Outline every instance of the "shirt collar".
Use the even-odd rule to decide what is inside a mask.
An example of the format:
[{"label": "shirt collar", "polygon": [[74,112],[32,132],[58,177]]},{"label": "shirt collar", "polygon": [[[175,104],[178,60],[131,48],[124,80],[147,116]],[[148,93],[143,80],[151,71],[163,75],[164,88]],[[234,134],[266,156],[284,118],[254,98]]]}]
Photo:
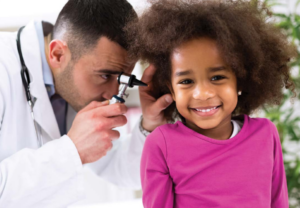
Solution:
[{"label": "shirt collar", "polygon": [[49,98],[53,95],[55,94],[55,88],[52,73],[47,61],[45,51],[44,39],[42,23],[41,21],[36,21],[35,23],[35,27],[37,34],[39,43],[40,53],[41,53],[42,67],[44,83],[46,87]]}]

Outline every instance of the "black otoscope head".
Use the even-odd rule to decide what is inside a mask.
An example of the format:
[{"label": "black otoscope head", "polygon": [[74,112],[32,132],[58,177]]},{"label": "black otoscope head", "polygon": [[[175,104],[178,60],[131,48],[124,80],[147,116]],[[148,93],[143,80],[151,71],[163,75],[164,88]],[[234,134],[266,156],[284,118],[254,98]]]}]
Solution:
[{"label": "black otoscope head", "polygon": [[121,73],[118,78],[119,85],[120,84],[125,84],[129,86],[127,87],[133,88],[131,87],[138,86],[149,86],[138,79],[137,80],[135,75],[126,75],[122,73]]}]

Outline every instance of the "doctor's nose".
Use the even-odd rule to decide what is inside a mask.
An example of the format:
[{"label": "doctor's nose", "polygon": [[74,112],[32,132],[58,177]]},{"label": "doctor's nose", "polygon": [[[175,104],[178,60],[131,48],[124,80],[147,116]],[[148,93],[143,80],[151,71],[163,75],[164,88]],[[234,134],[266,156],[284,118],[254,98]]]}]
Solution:
[{"label": "doctor's nose", "polygon": [[117,82],[112,82],[110,85],[106,86],[106,89],[104,95],[103,93],[103,98],[108,99],[106,100],[110,100],[113,96],[113,95],[117,95],[119,90],[119,83]]},{"label": "doctor's nose", "polygon": [[212,86],[209,85],[204,83],[205,84],[198,84],[194,89],[193,94],[193,98],[199,100],[207,100],[215,96],[215,91]]}]

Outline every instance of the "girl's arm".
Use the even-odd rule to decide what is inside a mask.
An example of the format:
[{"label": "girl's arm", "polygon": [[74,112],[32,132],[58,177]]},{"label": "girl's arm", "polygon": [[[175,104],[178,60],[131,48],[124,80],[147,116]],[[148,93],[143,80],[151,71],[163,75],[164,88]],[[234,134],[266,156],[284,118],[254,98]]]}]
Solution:
[{"label": "girl's arm", "polygon": [[289,207],[288,196],[287,185],[285,172],[283,158],[281,143],[279,137],[278,132],[274,124],[272,124],[273,128],[274,142],[274,164],[273,168],[272,185],[272,197],[271,208],[287,208]]},{"label": "girl's arm", "polygon": [[159,128],[158,128],[148,136],[145,143],[141,163],[141,178],[143,193],[143,203],[145,208],[173,208],[174,195],[173,186],[172,180],[170,176],[169,171],[167,164],[167,150],[166,143],[164,137]]}]

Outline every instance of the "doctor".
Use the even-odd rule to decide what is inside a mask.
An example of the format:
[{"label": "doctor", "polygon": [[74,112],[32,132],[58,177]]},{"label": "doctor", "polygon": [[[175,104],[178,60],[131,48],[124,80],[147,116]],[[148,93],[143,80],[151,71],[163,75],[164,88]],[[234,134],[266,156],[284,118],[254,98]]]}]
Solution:
[{"label": "doctor", "polygon": [[[112,141],[119,138],[119,132],[111,129],[126,124],[126,106],[122,104],[108,105],[108,101],[118,90],[117,76],[120,72],[131,73],[135,63],[129,60],[127,56],[127,45],[123,29],[128,21],[137,18],[136,14],[130,4],[124,0],[69,0],[60,13],[54,28],[50,24],[43,22],[30,22],[20,33],[20,43],[21,53],[29,72],[30,81],[30,93],[33,104],[34,121],[31,112],[31,108],[28,103],[21,77],[21,64],[16,42],[17,33],[0,33],[0,208],[28,207],[32,208],[63,207],[82,199],[84,195],[82,172],[82,166],[87,163],[97,174],[118,185],[136,187],[140,187],[139,170],[140,156],[147,132],[151,131],[158,126],[165,123],[162,116],[162,111],[173,101],[170,95],[165,95],[156,101],[150,94],[151,87],[140,90],[143,118],[137,125],[130,138],[117,140],[112,148]],[[150,67],[144,73],[142,81],[151,85],[151,80],[155,70]],[[78,112],[71,127],[72,108]]]}]

